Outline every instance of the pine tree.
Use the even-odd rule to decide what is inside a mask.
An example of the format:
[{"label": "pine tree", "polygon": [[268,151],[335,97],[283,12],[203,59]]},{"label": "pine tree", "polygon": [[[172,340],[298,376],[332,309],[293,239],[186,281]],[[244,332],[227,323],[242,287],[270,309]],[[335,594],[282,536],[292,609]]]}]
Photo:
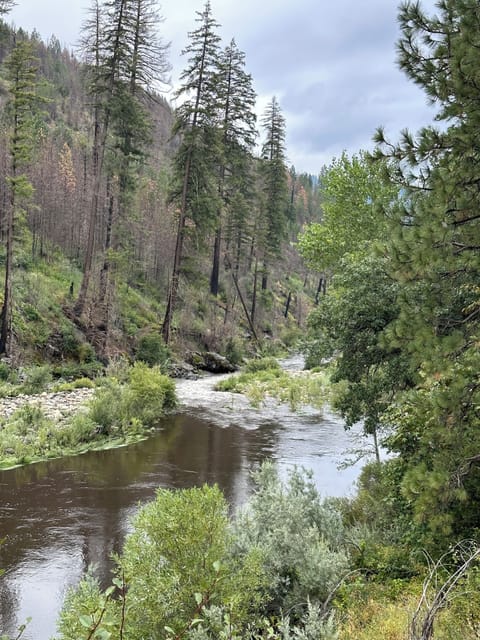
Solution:
[{"label": "pine tree", "polygon": [[9,12],[13,7],[16,4],[14,0],[0,0],[0,16],[5,14]]},{"label": "pine tree", "polygon": [[33,118],[38,99],[36,94],[37,60],[33,54],[33,44],[28,41],[20,41],[15,44],[14,49],[5,63],[10,89],[10,99],[7,107],[11,122],[11,128],[8,146],[10,161],[8,180],[10,196],[5,217],[6,255],[3,306],[0,315],[0,352],[10,356],[12,328],[13,294],[12,290],[14,247],[14,227],[22,202],[30,198],[33,191],[32,185],[23,171],[30,161],[33,150]]},{"label": "pine tree", "polygon": [[218,100],[215,80],[217,76],[220,38],[215,31],[219,26],[212,16],[210,2],[206,2],[203,12],[197,12],[199,27],[189,34],[190,42],[182,54],[189,55],[188,64],[181,76],[182,85],[177,92],[177,98],[183,98],[183,102],[177,109],[174,133],[181,135],[181,143],[174,160],[174,170],[172,200],[178,203],[178,219],[174,259],[165,314],[162,327],[162,334],[165,342],[169,343],[173,316],[176,306],[180,275],[183,258],[187,219],[198,230],[215,227],[219,209],[218,182],[217,178],[218,156],[220,152],[218,126]]},{"label": "pine tree", "polygon": [[[90,18],[85,25],[83,42],[89,69],[89,86],[94,110],[93,163],[94,179],[89,226],[89,235],[82,283],[74,311],[80,316],[83,311],[90,282],[102,179],[106,173],[108,187],[107,199],[104,256],[101,274],[99,300],[104,316],[101,321],[108,331],[109,302],[108,297],[111,249],[118,244],[136,186],[136,174],[141,164],[144,152],[150,141],[150,125],[146,109],[145,102],[155,83],[165,81],[165,75],[169,68],[166,55],[169,46],[163,44],[156,31],[156,27],[162,19],[157,10],[155,0],[105,0],[102,5],[96,0],[93,5]],[[114,222],[115,209],[119,214]]]},{"label": "pine tree", "polygon": [[392,272],[402,285],[399,318],[390,329],[390,343],[409,351],[424,380],[423,385],[400,404],[396,418],[399,428],[391,447],[402,455],[405,470],[401,489],[411,502],[418,521],[426,523],[434,534],[468,536],[479,524],[480,483],[478,478],[480,441],[478,435],[480,392],[479,320],[480,316],[480,211],[478,125],[480,118],[478,95],[480,72],[478,61],[480,7],[477,0],[444,0],[438,4],[438,14],[429,18],[415,1],[401,5],[399,18],[402,34],[398,47],[400,66],[438,108],[436,119],[446,125],[441,128],[426,126],[415,137],[406,130],[398,144],[390,145],[381,130],[377,135],[378,148],[375,157],[388,159],[391,177],[403,190],[405,197],[399,206],[389,242],[384,246],[392,262]]}]

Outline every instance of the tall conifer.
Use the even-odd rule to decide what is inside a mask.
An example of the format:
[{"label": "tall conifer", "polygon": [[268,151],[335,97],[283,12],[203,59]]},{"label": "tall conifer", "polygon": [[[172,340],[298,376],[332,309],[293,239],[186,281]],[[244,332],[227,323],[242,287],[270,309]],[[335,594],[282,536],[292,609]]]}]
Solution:
[{"label": "tall conifer", "polygon": [[[217,83],[219,110],[219,122],[221,138],[222,153],[219,171],[219,188],[221,212],[218,216],[218,225],[216,229],[210,283],[210,292],[214,295],[218,294],[222,231],[222,226],[227,220],[231,228],[242,207],[241,196],[246,200],[251,189],[251,156],[256,137],[255,93],[252,84],[252,76],[245,71],[245,54],[239,50],[233,38],[231,42],[224,50],[220,60]],[[237,228],[236,235],[241,231]]]},{"label": "tall conifer", "polygon": [[182,84],[177,93],[177,98],[184,100],[177,109],[174,133],[181,135],[181,142],[174,161],[174,173],[172,198],[178,205],[178,217],[175,252],[165,314],[162,327],[162,334],[165,342],[169,343],[173,314],[176,308],[181,268],[184,255],[184,245],[187,220],[198,230],[214,227],[219,207],[219,200],[217,184],[219,145],[218,116],[218,100],[215,82],[217,76],[220,38],[216,32],[219,25],[213,18],[210,4],[207,0],[203,12],[197,12],[198,28],[189,34],[190,42],[182,53],[189,56],[187,66],[180,77]]},{"label": "tall conifer", "polygon": [[288,188],[285,146],[286,127],[285,120],[277,98],[273,97],[266,109],[261,120],[265,134],[262,150],[262,158],[261,171],[263,179],[263,213],[261,241],[263,253],[263,265],[262,290],[267,288],[268,265],[270,261],[278,257],[282,241],[286,237],[288,217]]},{"label": "tall conifer", "polygon": [[398,47],[400,66],[438,108],[436,120],[444,123],[442,127],[425,126],[415,137],[405,130],[399,143],[392,145],[386,142],[382,130],[377,133],[377,157],[388,158],[391,178],[399,184],[405,195],[398,209],[391,240],[385,247],[391,258],[392,272],[402,284],[399,317],[390,330],[391,344],[409,350],[424,379],[422,386],[401,403],[396,418],[400,428],[391,446],[403,456],[404,470],[402,492],[412,503],[417,520],[428,523],[431,531],[444,537],[456,532],[465,537],[480,526],[478,506],[480,502],[480,439],[478,433],[480,397],[480,323],[480,190],[478,127],[480,120],[479,94],[480,68],[478,64],[480,7],[478,0],[442,0],[434,17],[426,15],[417,2],[406,2],[401,7],[399,17],[402,34]]},{"label": "tall conifer", "polygon": [[33,44],[29,41],[20,41],[15,44],[14,48],[6,62],[7,75],[10,91],[10,96],[7,108],[10,116],[10,132],[8,146],[10,165],[7,179],[10,195],[5,218],[6,256],[3,304],[0,314],[0,353],[10,354],[12,327],[13,295],[12,289],[14,249],[14,227],[22,200],[28,199],[32,195],[33,187],[23,171],[30,161],[33,150],[33,118],[38,99],[36,92],[37,60],[33,54]]}]

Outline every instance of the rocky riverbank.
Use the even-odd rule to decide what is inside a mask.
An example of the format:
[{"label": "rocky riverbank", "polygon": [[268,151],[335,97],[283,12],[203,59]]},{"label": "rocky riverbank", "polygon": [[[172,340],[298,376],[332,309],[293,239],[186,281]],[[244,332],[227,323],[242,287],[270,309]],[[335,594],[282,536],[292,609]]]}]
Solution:
[{"label": "rocky riverbank", "polygon": [[70,391],[46,392],[30,395],[22,394],[15,396],[0,399],[0,415],[4,418],[8,418],[18,409],[28,404],[39,407],[45,413],[48,418],[58,421],[77,411],[93,396],[94,388],[80,388]]}]

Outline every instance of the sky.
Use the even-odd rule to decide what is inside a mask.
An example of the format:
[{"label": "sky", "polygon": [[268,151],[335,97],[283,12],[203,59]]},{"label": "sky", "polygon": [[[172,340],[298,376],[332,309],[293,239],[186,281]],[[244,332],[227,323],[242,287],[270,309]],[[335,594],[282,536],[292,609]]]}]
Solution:
[{"label": "sky", "polygon": [[[273,96],[277,96],[286,119],[287,164],[295,166],[297,172],[317,173],[345,150],[350,154],[373,147],[372,136],[378,126],[383,126],[390,139],[397,140],[400,131],[405,128],[415,131],[434,120],[434,111],[421,90],[397,68],[395,44],[398,39],[397,0],[233,0],[211,0],[213,16],[221,26],[219,33],[225,46],[233,39],[246,56],[246,70],[251,73],[258,97],[257,110],[260,115]],[[75,48],[90,0],[17,0],[17,4],[6,20],[29,31],[35,28],[46,40],[53,34],[69,49]],[[196,12],[203,10],[204,0],[164,0],[159,3],[164,21],[159,27],[163,40],[170,43],[171,78],[174,87],[186,61],[180,54],[188,41],[187,33],[196,27]],[[423,0],[422,5],[430,14],[434,11],[434,0]]]}]

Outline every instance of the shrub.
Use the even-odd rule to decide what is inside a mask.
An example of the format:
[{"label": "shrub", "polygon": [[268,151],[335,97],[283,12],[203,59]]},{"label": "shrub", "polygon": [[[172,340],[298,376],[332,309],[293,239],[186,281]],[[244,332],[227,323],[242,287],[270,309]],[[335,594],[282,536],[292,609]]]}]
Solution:
[{"label": "shrub", "polygon": [[225,356],[232,364],[237,365],[241,363],[245,353],[241,343],[238,339],[230,338],[227,342],[225,349]]},{"label": "shrub", "polygon": [[109,435],[115,431],[120,429],[123,423],[122,406],[122,387],[116,379],[108,378],[104,382],[95,392],[94,396],[89,404],[88,416],[95,424],[99,426],[102,434]]},{"label": "shrub", "polygon": [[273,357],[263,357],[265,358],[255,359],[249,360],[244,367],[244,371],[248,373],[255,373],[261,371],[271,370],[276,369],[280,369],[280,366],[277,360]]},{"label": "shrub", "polygon": [[341,516],[332,505],[321,500],[309,473],[295,469],[290,472],[287,484],[283,484],[274,465],[267,461],[254,476],[256,486],[254,494],[248,505],[237,517],[234,527],[236,542],[239,554],[253,548],[259,548],[264,556],[264,567],[269,578],[270,590],[272,598],[271,613],[278,614],[280,610],[295,610],[295,616],[301,616],[308,598],[314,601],[324,601],[347,569],[347,556],[342,546],[343,530]]},{"label": "shrub", "polygon": [[172,379],[162,374],[159,367],[151,368],[140,362],[136,362],[130,370],[129,383],[125,390],[123,400],[123,410],[125,418],[130,422],[134,417],[147,426],[153,426],[166,410],[173,408],[176,404],[175,385]]},{"label": "shrub", "polygon": [[81,388],[93,388],[96,386],[94,381],[91,378],[81,377],[71,382],[61,383],[54,385],[54,391],[58,392],[69,391]]},{"label": "shrub", "polygon": [[[214,638],[209,633],[212,621],[206,610],[216,608],[229,617],[229,637],[244,637],[237,634],[247,625],[250,613],[259,607],[265,582],[257,551],[236,560],[230,553],[230,537],[228,527],[228,506],[218,487],[204,486],[199,488],[176,490],[159,489],[155,500],[141,509],[134,520],[132,533],[127,537],[122,555],[116,559],[118,577],[113,582],[120,587],[119,602],[114,602],[99,590],[98,585],[89,575],[83,579],[78,587],[68,595],[60,619],[59,630],[63,640],[76,640],[85,635],[85,629],[81,629],[82,620],[89,629],[98,621],[98,637],[120,637],[119,628],[123,627],[124,636],[132,640],[142,640],[146,638],[194,638],[193,627],[203,627],[207,637]],[[106,620],[98,618],[104,609]],[[112,635],[99,635],[103,629]],[[122,614],[122,597],[126,598]]]},{"label": "shrub", "polygon": [[122,384],[115,378],[105,378],[97,390],[90,404],[89,416],[102,430],[105,435],[113,434],[117,431],[124,433],[138,433],[142,427],[152,427],[167,410],[175,407],[176,399],[174,382],[167,376],[163,375],[158,367],[151,368],[141,362],[137,362],[131,368],[122,370],[122,376],[127,377],[127,382]]},{"label": "shrub", "polygon": [[3,381],[7,381],[9,377],[10,373],[10,368],[6,362],[0,362],[0,380]]},{"label": "shrub", "polygon": [[72,448],[82,444],[83,443],[87,443],[98,438],[99,436],[97,425],[93,420],[92,417],[84,412],[79,412],[70,417],[67,425],[60,429],[57,438],[59,445],[63,447]]},{"label": "shrub", "polygon": [[99,375],[103,371],[103,366],[99,361],[91,360],[93,361],[75,362],[66,362],[52,367],[52,372],[55,378],[62,378],[68,380],[72,380],[81,377],[86,377],[93,378]]},{"label": "shrub", "polygon": [[158,365],[165,366],[171,357],[171,353],[168,347],[164,342],[162,337],[159,332],[144,334],[139,340],[136,355],[136,359],[145,363],[151,366]]},{"label": "shrub", "polygon": [[22,386],[22,390],[24,393],[31,394],[38,393],[44,390],[52,380],[52,373],[50,368],[47,364],[43,366],[36,366],[26,369],[24,373],[24,381]]}]

